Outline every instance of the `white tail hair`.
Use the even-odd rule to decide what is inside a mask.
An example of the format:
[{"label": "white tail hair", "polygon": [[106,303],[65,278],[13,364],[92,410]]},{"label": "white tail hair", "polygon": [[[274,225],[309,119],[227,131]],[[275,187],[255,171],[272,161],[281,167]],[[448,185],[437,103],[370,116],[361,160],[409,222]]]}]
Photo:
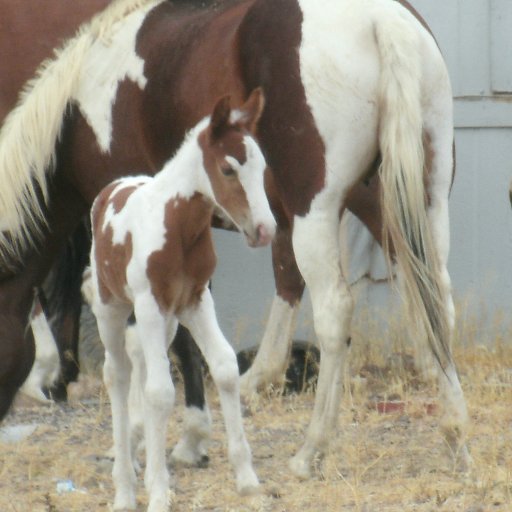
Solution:
[{"label": "white tail hair", "polygon": [[115,0],[88,23],[82,25],[75,36],[54,52],[54,57],[43,62],[32,79],[24,87],[17,105],[6,118],[0,132],[0,262],[7,266],[15,265],[25,250],[36,241],[45,222],[43,206],[48,200],[47,174],[54,167],[56,143],[60,135],[63,121],[68,105],[78,86],[81,68],[85,57],[96,38],[107,38],[114,24],[132,12],[149,4],[156,4],[160,0]]},{"label": "white tail hair", "polygon": [[444,308],[440,282],[439,263],[427,216],[427,196],[424,183],[425,163],[423,140],[423,126],[420,87],[421,73],[421,58],[419,48],[419,35],[407,20],[398,15],[390,19],[375,21],[375,32],[381,60],[380,93],[380,115],[379,138],[382,161],[379,172],[382,183],[383,243],[389,266],[393,254],[403,274],[403,288],[404,298],[414,321],[424,328],[428,342],[436,359],[443,369],[451,360],[449,341],[450,331],[446,312]]}]

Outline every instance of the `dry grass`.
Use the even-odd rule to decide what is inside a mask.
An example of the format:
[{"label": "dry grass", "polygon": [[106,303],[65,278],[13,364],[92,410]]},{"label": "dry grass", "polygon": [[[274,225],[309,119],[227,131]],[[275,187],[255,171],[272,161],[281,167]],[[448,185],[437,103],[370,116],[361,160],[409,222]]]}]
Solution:
[{"label": "dry grass", "polygon": [[[434,387],[424,383],[401,357],[385,358],[382,340],[354,335],[350,382],[341,407],[338,431],[332,440],[330,453],[318,463],[314,478],[302,483],[289,474],[287,463],[300,444],[309,420],[313,399],[311,391],[300,395],[283,396],[276,392],[261,396],[250,405],[252,414],[245,419],[246,430],[253,452],[255,468],[264,484],[265,494],[243,499],[235,493],[233,476],[226,458],[226,445],[216,392],[208,390],[215,425],[208,469],[179,468],[175,469],[174,511],[356,511],[361,512],[414,511],[479,512],[512,510],[512,349],[509,332],[478,343],[474,341],[477,330],[466,324],[454,349],[471,416],[469,443],[475,466],[470,474],[458,473],[437,429]],[[110,409],[100,386],[85,400],[67,406],[37,407],[17,407],[7,420],[7,424],[37,422],[41,424],[32,436],[18,444],[0,446],[0,510],[4,512],[87,512],[109,510],[113,494],[109,461],[103,457],[111,442]],[[169,431],[169,447],[177,441],[181,429],[182,401],[180,397]],[[395,398],[406,404],[400,412],[382,414],[376,410],[375,402]],[[71,479],[78,490],[58,495],[55,487],[60,479]],[[145,499],[142,481],[139,477],[139,506],[144,511]],[[403,353],[400,339],[392,349]],[[178,383],[178,397],[183,396]]]}]

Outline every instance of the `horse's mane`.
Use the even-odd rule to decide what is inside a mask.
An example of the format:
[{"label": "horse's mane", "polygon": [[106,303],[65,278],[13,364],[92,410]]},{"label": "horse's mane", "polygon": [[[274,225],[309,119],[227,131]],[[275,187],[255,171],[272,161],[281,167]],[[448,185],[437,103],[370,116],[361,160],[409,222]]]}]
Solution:
[{"label": "horse's mane", "polygon": [[78,29],[76,35],[54,51],[54,56],[41,64],[32,79],[28,81],[21,92],[17,106],[9,113],[0,131],[0,262],[9,267],[14,266],[28,246],[35,244],[45,222],[43,206],[48,200],[47,173],[54,168],[56,143],[59,137],[67,107],[79,84],[80,71],[85,57],[95,41],[100,38],[107,41],[116,24],[131,13],[141,8],[157,4],[162,0],[114,0],[110,5]]}]

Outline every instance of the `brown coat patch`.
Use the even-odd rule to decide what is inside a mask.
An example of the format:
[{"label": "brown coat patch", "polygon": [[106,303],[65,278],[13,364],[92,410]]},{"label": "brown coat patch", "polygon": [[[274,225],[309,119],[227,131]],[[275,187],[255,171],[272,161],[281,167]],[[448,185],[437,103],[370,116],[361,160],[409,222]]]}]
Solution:
[{"label": "brown coat patch", "polygon": [[166,204],[165,217],[166,238],[164,246],[150,255],[147,264],[147,274],[153,294],[162,311],[179,311],[198,302],[205,286],[213,273],[216,262],[216,258],[212,242],[210,225],[213,206],[202,198],[199,194],[195,194],[190,200],[173,198]]},{"label": "brown coat patch", "polygon": [[96,262],[99,285],[99,291],[102,302],[107,303],[114,297],[119,300],[128,302],[125,291],[127,282],[126,275],[126,269],[132,257],[133,252],[132,235],[128,231],[122,244],[113,244],[113,227],[109,224],[102,230],[106,211],[109,205],[113,205],[115,213],[119,213],[125,205],[128,198],[137,187],[131,186],[120,189],[115,195],[110,196],[119,183],[112,183],[101,192],[94,204],[92,215],[92,226],[95,242],[95,250],[94,257]]}]

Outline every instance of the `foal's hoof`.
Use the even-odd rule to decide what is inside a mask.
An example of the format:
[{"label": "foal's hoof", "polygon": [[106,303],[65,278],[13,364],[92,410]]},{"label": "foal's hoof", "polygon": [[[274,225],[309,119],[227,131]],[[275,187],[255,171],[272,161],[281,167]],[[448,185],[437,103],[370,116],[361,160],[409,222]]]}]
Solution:
[{"label": "foal's hoof", "polygon": [[455,462],[455,468],[458,472],[463,473],[469,473],[473,470],[474,464],[473,460],[465,443],[461,446],[460,446],[457,452],[453,454]]},{"label": "foal's hoof", "polygon": [[127,512],[136,510],[136,504],[135,495],[129,496],[116,496],[116,498],[112,509],[116,512]]},{"label": "foal's hoof", "polygon": [[186,449],[178,444],[171,453],[169,457],[169,464],[173,467],[195,467],[203,469],[208,467],[210,459],[207,454],[198,452],[193,450]]},{"label": "foal's hoof", "polygon": [[252,468],[241,472],[244,474],[239,474],[237,478],[237,492],[242,496],[248,496],[257,494],[261,493],[261,487],[258,479]]},{"label": "foal's hoof", "polygon": [[239,495],[242,496],[251,496],[256,495],[261,493],[261,488],[260,484],[257,482],[254,484],[249,484],[242,486],[237,489]]},{"label": "foal's hoof", "polygon": [[311,478],[311,468],[309,462],[305,461],[301,456],[296,455],[290,459],[289,463],[289,467],[292,473],[297,477],[302,480],[306,480]]}]

